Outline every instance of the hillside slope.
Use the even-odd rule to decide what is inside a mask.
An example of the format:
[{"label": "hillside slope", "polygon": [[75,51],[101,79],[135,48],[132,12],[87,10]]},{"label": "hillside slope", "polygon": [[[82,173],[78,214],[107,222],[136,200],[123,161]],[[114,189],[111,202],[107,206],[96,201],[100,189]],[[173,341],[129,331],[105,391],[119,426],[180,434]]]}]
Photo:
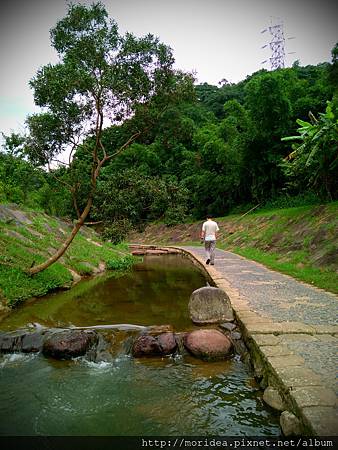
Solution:
[{"label": "hillside slope", "polygon": [[49,257],[60,245],[71,230],[71,224],[43,213],[21,208],[14,204],[0,205],[0,307],[13,306],[17,303],[30,297],[44,295],[49,291],[57,288],[70,286],[74,281],[78,281],[82,276],[94,274],[107,269],[122,269],[131,265],[132,259],[125,246],[114,246],[103,242],[95,232],[87,227],[82,228],[62,258],[57,262],[44,271],[32,277],[26,274],[25,270],[33,264],[40,263]]},{"label": "hillside slope", "polygon": [[[216,219],[220,227],[218,246],[260,262],[272,268],[283,272],[333,292],[338,292],[338,201],[330,204],[251,213],[244,217],[238,216],[229,216]],[[168,227],[162,224],[148,226],[144,233],[134,233],[129,236],[130,242],[148,244],[164,244],[178,245],[192,243],[199,244],[199,235],[202,222],[190,224],[184,224],[173,227]]]}]

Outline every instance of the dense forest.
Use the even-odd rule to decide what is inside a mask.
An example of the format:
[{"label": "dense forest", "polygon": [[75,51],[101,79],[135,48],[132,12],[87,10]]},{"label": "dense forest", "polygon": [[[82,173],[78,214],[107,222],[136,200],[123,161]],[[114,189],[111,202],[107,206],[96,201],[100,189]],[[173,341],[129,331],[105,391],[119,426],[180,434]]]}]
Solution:
[{"label": "dense forest", "polygon": [[[148,37],[139,42],[130,35],[124,43],[124,49],[139,46],[138,52],[150,52],[158,58],[157,69],[171,88],[147,97],[146,82],[132,80],[126,87],[120,78],[119,91],[128,90],[128,102],[138,101],[135,108],[114,109],[115,118],[109,126],[101,122],[99,138],[93,131],[75,141],[65,139],[65,123],[72,123],[72,133],[79,123],[79,115],[67,92],[59,92],[58,97],[51,100],[45,89],[53,92],[53,67],[47,65],[31,82],[37,104],[51,110],[27,117],[27,134],[4,136],[5,143],[0,154],[0,202],[11,202],[41,210],[53,215],[78,219],[86,207],[88,195],[93,195],[86,222],[100,222],[105,236],[116,242],[123,240],[131,228],[142,230],[149,222],[160,221],[168,225],[204,218],[208,214],[216,217],[247,210],[258,205],[296,206],[335,200],[338,196],[338,45],[332,49],[332,62],[303,67],[296,61],[292,67],[272,71],[260,70],[236,84],[224,81],[223,85],[195,84],[192,75],[174,71],[168,74],[174,59],[166,47]],[[64,19],[54,30],[54,45],[63,57],[63,63],[57,67],[57,77],[67,77],[70,64],[89,66],[95,59],[78,61],[69,42],[62,41],[67,24]],[[93,191],[93,147],[97,148],[98,161],[104,160]],[[104,11],[94,8],[99,29],[105,19]],[[90,77],[84,70],[76,73],[79,85]],[[133,61],[136,75],[150,73],[149,67],[141,73],[139,63]],[[98,68],[106,71],[106,61],[94,61]],[[154,73],[153,83],[157,82],[159,72]],[[71,153],[68,163],[62,155]],[[106,152],[115,157],[106,159]],[[148,63],[145,57],[142,68]],[[122,111],[120,118],[115,111]],[[133,132],[142,128],[145,132]],[[83,96],[86,88],[81,87]],[[114,107],[107,103],[107,109]]]}]

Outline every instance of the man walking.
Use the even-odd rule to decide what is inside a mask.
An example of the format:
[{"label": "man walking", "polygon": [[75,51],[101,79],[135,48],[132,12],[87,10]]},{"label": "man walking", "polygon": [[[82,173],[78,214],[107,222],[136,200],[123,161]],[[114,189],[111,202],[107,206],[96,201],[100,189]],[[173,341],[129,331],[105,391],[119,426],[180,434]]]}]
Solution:
[{"label": "man walking", "polygon": [[201,238],[204,242],[207,260],[206,259],[206,264],[214,265],[214,260],[216,243],[217,233],[219,230],[218,224],[214,221],[208,215],[207,221],[203,223],[201,234]]}]

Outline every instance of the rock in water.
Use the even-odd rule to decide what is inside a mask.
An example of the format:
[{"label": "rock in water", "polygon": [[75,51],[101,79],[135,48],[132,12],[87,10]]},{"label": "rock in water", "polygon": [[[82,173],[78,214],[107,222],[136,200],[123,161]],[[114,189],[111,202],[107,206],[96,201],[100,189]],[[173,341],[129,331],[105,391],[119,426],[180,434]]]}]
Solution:
[{"label": "rock in water", "polygon": [[300,420],[292,413],[288,411],[283,411],[281,414],[280,419],[280,423],[283,433],[286,437],[293,436],[300,436],[301,434],[301,427]]},{"label": "rock in water", "polygon": [[57,359],[70,359],[70,358],[84,355],[89,349],[92,346],[98,341],[98,336],[95,331],[87,330],[79,331],[81,330],[65,330],[67,331],[56,332],[47,337],[44,342],[42,351],[45,356],[50,356]]},{"label": "rock in water", "polygon": [[176,349],[177,345],[174,334],[171,332],[164,332],[157,336],[153,336],[148,334],[143,334],[138,337],[135,341],[132,348],[132,353],[134,357],[153,356],[162,356],[174,353]]},{"label": "rock in water", "polygon": [[33,352],[38,352],[42,350],[44,336],[41,332],[37,331],[38,332],[32,332],[28,333],[23,337],[22,342],[22,349],[21,347],[22,352],[28,353]]},{"label": "rock in water", "polygon": [[225,359],[231,353],[232,345],[231,341],[222,333],[220,331],[212,329],[204,329],[193,331],[187,334],[184,339],[184,344],[188,351],[198,358],[206,360],[214,360]]},{"label": "rock in water", "polygon": [[236,324],[228,322],[224,323],[219,324],[219,327],[224,330],[226,331],[230,331],[230,332],[234,330],[236,328]]},{"label": "rock in water", "polygon": [[194,323],[199,324],[230,322],[234,320],[233,312],[229,298],[225,292],[221,289],[213,287],[203,287],[194,291],[191,295],[188,306],[191,319]]},{"label": "rock in water", "polygon": [[5,333],[0,333],[0,352],[6,353],[15,352],[20,352],[21,350],[22,344],[22,340],[26,334],[27,332],[24,330],[16,330],[16,331]]},{"label": "rock in water", "polygon": [[265,403],[266,403],[271,407],[279,411],[283,411],[285,408],[285,406],[282,398],[278,391],[272,387],[268,386],[265,390],[263,395],[263,399]]},{"label": "rock in water", "polygon": [[155,337],[147,334],[145,334],[138,337],[135,341],[132,348],[132,353],[134,357],[150,356],[161,355],[162,350],[160,345]]},{"label": "rock in water", "polygon": [[159,343],[162,350],[162,354],[166,355],[169,354],[173,354],[176,349],[177,345],[175,337],[173,333],[171,332],[167,332],[160,334],[157,338],[158,343]]}]

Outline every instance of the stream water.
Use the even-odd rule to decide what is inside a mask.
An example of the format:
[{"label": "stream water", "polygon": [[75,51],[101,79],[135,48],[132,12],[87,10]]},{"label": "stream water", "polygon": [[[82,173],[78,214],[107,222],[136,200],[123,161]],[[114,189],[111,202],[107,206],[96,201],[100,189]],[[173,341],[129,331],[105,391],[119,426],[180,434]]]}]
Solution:
[{"label": "stream water", "polygon": [[[252,376],[237,356],[227,361],[206,363],[189,356],[136,359],[126,353],[121,345],[110,361],[92,362],[82,357],[67,361],[58,361],[38,355],[10,354],[0,356],[0,435],[112,435],[125,436],[129,435],[252,436],[279,436],[278,417],[265,407],[261,398],[261,393]],[[144,262],[136,265],[132,272],[118,277],[108,274],[80,283],[72,290],[54,294],[28,302],[0,323],[0,330],[13,330],[34,322],[47,326],[84,326],[125,323],[144,325],[172,324],[177,332],[194,328],[188,316],[187,304],[192,291],[207,284],[204,275],[186,258],[180,255],[167,255],[163,257],[145,257]]]}]

